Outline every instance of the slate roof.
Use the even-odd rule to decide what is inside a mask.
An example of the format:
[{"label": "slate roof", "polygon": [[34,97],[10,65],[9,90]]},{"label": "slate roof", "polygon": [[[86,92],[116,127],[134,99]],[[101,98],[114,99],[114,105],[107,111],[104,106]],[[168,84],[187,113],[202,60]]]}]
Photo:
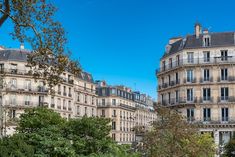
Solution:
[{"label": "slate roof", "polygon": [[[0,61],[14,61],[27,62],[27,54],[31,53],[30,52],[29,50],[15,49],[3,49],[5,50],[0,50]],[[92,75],[86,72],[82,71],[80,75],[77,77],[88,82],[92,82],[93,83],[94,81]]]},{"label": "slate roof", "polygon": [[[162,56],[165,57],[169,55],[173,54],[181,50],[186,49],[190,49],[203,48],[203,38],[204,34],[200,34],[199,38],[195,38],[197,37],[194,35],[189,35],[184,38],[181,39],[172,44],[170,44],[171,47],[169,53],[166,53]],[[211,45],[208,47],[214,47],[231,46],[235,46],[235,32],[220,32],[218,33],[208,33],[209,36],[210,34],[211,40]]]},{"label": "slate roof", "polygon": [[29,50],[13,49],[3,49],[5,50],[0,50],[0,61],[4,60],[5,61],[17,61],[26,62],[27,60],[27,54],[31,53],[30,52]]}]

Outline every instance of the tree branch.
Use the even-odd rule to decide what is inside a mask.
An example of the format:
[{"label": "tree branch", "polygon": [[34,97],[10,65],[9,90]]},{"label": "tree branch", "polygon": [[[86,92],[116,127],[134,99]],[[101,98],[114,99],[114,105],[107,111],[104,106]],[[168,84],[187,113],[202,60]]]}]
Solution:
[{"label": "tree branch", "polygon": [[3,12],[1,11],[3,14],[1,18],[0,19],[0,28],[2,26],[5,21],[6,21],[9,16],[10,12],[10,4],[9,0],[5,0],[4,2],[5,10]]}]

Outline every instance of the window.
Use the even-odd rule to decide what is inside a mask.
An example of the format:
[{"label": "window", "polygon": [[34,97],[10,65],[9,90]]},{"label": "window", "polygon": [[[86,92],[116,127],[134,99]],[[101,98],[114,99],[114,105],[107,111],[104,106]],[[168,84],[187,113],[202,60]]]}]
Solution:
[{"label": "window", "polygon": [[84,100],[85,98],[85,103],[87,103],[87,95],[85,95]]},{"label": "window", "polygon": [[179,91],[177,89],[175,92],[176,102],[179,102]]},{"label": "window", "polygon": [[115,142],[116,138],[116,134],[114,132],[112,135],[112,138]]},{"label": "window", "polygon": [[105,117],[105,110],[102,110],[101,113],[101,117]]},{"label": "window", "polygon": [[203,51],[204,61],[205,62],[210,62],[210,52],[208,51],[204,52]]},{"label": "window", "polygon": [[113,110],[113,115],[111,116],[116,117],[116,110]]},{"label": "window", "polygon": [[172,76],[168,75],[168,82],[169,86],[171,82],[171,77]]},{"label": "window", "polygon": [[189,52],[188,51],[187,56],[188,63],[194,63],[194,53],[193,52]]},{"label": "window", "polygon": [[187,70],[187,82],[192,82],[193,80],[193,70],[189,69],[191,70]]},{"label": "window", "polygon": [[116,130],[116,122],[112,122],[112,130]]},{"label": "window", "polygon": [[77,115],[80,115],[80,106],[77,106]]},{"label": "window", "polygon": [[222,119],[220,120],[224,121],[228,121],[229,115],[228,116],[229,112],[228,114],[228,108],[221,108],[221,115]]},{"label": "window", "polygon": [[178,54],[176,57],[176,65],[179,66],[180,64],[180,56]]},{"label": "window", "polygon": [[68,110],[71,111],[72,110],[71,105],[71,101],[68,101]]},{"label": "window", "polygon": [[94,116],[94,108],[92,108],[92,116]]},{"label": "window", "polygon": [[211,92],[210,88],[203,88],[203,101],[207,101],[211,100]]},{"label": "window", "polygon": [[116,94],[116,89],[112,88],[114,89],[111,89],[111,94],[114,95]]},{"label": "window", "polygon": [[171,69],[173,67],[172,62],[172,58],[169,59],[169,65]]},{"label": "window", "polygon": [[10,83],[11,81],[10,85],[11,83],[11,88],[17,88],[17,80],[15,79],[11,79]]},{"label": "window", "polygon": [[102,99],[102,106],[105,106],[105,99]]},{"label": "window", "polygon": [[187,121],[191,122],[194,121],[194,109],[193,108],[189,108],[188,110],[187,108]]},{"label": "window", "polygon": [[209,69],[204,69],[204,79],[202,80],[206,81],[209,81],[210,73]]},{"label": "window", "polygon": [[26,80],[25,85],[25,89],[30,90],[31,90],[31,81],[30,80]]},{"label": "window", "polygon": [[187,89],[187,101],[193,101],[193,89],[191,88],[192,89]]},{"label": "window", "polygon": [[30,104],[30,97],[31,96],[27,95],[25,97],[25,105],[29,106]]},{"label": "window", "polygon": [[203,111],[203,120],[206,121],[210,121],[211,119],[211,109],[209,108],[204,108]]},{"label": "window", "polygon": [[87,107],[84,108],[85,116],[87,116]]},{"label": "window", "polygon": [[112,99],[112,105],[116,106],[116,99]]},{"label": "window", "polygon": [[171,101],[171,93],[169,91],[168,96],[168,102],[170,105]]},{"label": "window", "polygon": [[222,70],[221,68],[221,80],[228,80],[228,69],[227,68],[223,68]]},{"label": "window", "polygon": [[164,60],[162,63],[162,67],[163,71],[166,70],[166,65]]},{"label": "window", "polygon": [[4,64],[0,64],[0,73],[3,73],[4,71]]},{"label": "window", "polygon": [[175,73],[176,84],[179,84],[179,79],[178,72]]},{"label": "window", "polygon": [[106,90],[104,89],[102,89],[102,96],[105,96],[106,92]]},{"label": "window", "polygon": [[221,90],[221,100],[223,101],[227,101],[228,100],[229,90],[228,92],[228,87],[222,87]]},{"label": "window", "polygon": [[57,100],[57,109],[61,109],[61,99],[59,97]]},{"label": "window", "polygon": [[206,47],[210,46],[210,38],[211,37],[207,36],[203,38],[203,43],[204,47]]},{"label": "window", "polygon": [[221,50],[221,61],[227,61],[228,59],[228,51],[226,50]]},{"label": "window", "polygon": [[64,86],[63,91],[64,91],[63,95],[66,96],[67,95],[66,90],[66,86]]}]

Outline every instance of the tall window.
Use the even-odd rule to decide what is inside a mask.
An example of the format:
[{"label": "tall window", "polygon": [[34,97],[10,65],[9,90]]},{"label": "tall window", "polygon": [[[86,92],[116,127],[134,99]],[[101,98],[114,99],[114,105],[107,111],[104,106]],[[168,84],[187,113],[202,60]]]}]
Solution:
[{"label": "tall window", "polygon": [[162,63],[162,67],[163,71],[166,70],[166,64],[164,60]]},{"label": "tall window", "polygon": [[221,60],[224,61],[228,60],[228,51],[226,50],[221,50]]},{"label": "tall window", "polygon": [[190,121],[194,121],[194,109],[192,108],[188,108],[187,111],[187,121],[192,122]]},{"label": "tall window", "polygon": [[206,81],[209,81],[210,73],[209,69],[204,69],[204,79],[202,80]]},{"label": "tall window", "polygon": [[77,106],[77,115],[80,115],[80,106]]},{"label": "tall window", "polygon": [[210,121],[211,119],[211,109],[209,108],[204,108],[203,111],[203,120],[206,121]]},{"label": "tall window", "polygon": [[31,81],[30,80],[26,80],[25,87],[27,90],[31,90]]},{"label": "tall window", "polygon": [[221,100],[223,101],[227,101],[228,100],[229,92],[228,87],[222,87],[221,90]]},{"label": "tall window", "polygon": [[178,54],[176,57],[176,65],[179,66],[180,64],[180,56]]},{"label": "tall window", "polygon": [[203,53],[204,58],[204,62],[210,62],[210,53],[211,52],[207,51]]},{"label": "tall window", "polygon": [[191,88],[192,89],[187,89],[187,101],[193,101],[193,89]]},{"label": "tall window", "polygon": [[105,110],[102,110],[101,113],[101,117],[105,117]]},{"label": "tall window", "polygon": [[172,62],[172,58],[169,59],[169,65],[171,69],[173,66]]},{"label": "tall window", "polygon": [[228,108],[221,108],[221,115],[222,119],[220,120],[224,121],[228,121],[229,117],[228,113],[229,114]]},{"label": "tall window", "polygon": [[210,46],[210,37],[206,36],[206,38],[205,36],[203,40],[204,44],[204,47],[206,47]]},{"label": "tall window", "polygon": [[204,101],[208,101],[211,100],[211,89],[209,88],[203,88],[203,99]]},{"label": "tall window", "polygon": [[189,52],[188,51],[187,56],[188,63],[194,63],[194,53],[193,52]]},{"label": "tall window", "polygon": [[221,68],[221,80],[228,80],[228,69],[227,68],[223,68],[222,70]]},{"label": "tall window", "polygon": [[116,99],[112,99],[112,105],[114,105],[115,107],[116,103]]},{"label": "tall window", "polygon": [[116,110],[113,110],[113,115],[112,113],[113,117],[116,117]]},{"label": "tall window", "polygon": [[187,70],[187,82],[192,82],[193,80],[193,70],[189,69],[191,70]]},{"label": "tall window", "polygon": [[87,107],[85,107],[84,110],[85,112],[85,116],[87,116]]},{"label": "tall window", "polygon": [[171,82],[171,77],[172,76],[168,75],[168,82],[169,86]]},{"label": "tall window", "polygon": [[176,102],[179,102],[179,91],[177,90],[176,89],[175,94]]},{"label": "tall window", "polygon": [[170,105],[171,101],[171,93],[169,91],[168,96],[168,102]]},{"label": "tall window", "polygon": [[179,79],[178,72],[175,73],[176,84],[180,83],[179,82]]},{"label": "tall window", "polygon": [[102,99],[102,105],[105,106],[105,99]]}]

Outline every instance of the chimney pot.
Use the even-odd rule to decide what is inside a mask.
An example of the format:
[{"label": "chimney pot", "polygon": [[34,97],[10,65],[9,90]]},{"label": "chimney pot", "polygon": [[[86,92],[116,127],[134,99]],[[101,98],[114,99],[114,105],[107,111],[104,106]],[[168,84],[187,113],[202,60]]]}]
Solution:
[{"label": "chimney pot", "polygon": [[195,26],[195,34],[197,39],[198,39],[201,33],[201,24],[200,23],[196,23]]}]

